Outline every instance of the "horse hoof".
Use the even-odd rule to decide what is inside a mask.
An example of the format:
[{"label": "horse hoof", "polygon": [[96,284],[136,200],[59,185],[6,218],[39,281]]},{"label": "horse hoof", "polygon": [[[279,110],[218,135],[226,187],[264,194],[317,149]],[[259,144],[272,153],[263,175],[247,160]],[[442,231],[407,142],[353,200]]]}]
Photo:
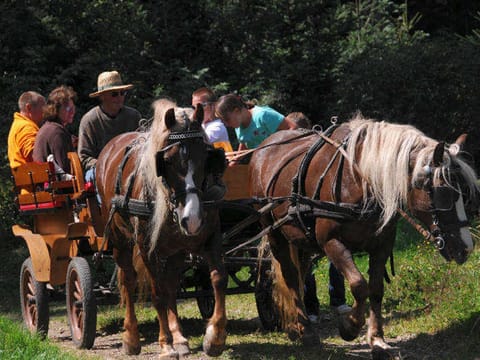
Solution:
[{"label": "horse hoof", "polygon": [[358,337],[359,334],[361,329],[353,325],[352,323],[347,316],[341,316],[338,323],[338,327],[340,335],[345,341],[351,341]]},{"label": "horse hoof", "polygon": [[225,349],[225,345],[221,345],[207,344],[204,340],[203,346],[203,350],[206,355],[213,357],[217,357],[221,355]]},{"label": "horse hoof", "polygon": [[376,346],[375,345],[372,349],[371,353],[372,357],[372,360],[394,360],[396,359],[394,355],[389,351],[383,348]]},{"label": "horse hoof", "polygon": [[122,346],[125,354],[128,355],[136,355],[140,354],[141,350],[141,345],[134,345],[123,342],[123,344]]},{"label": "horse hoof", "polygon": [[178,360],[179,358],[179,354],[174,347],[173,347],[169,345],[166,345],[161,347],[161,351],[159,355],[159,359],[164,360]]},{"label": "horse hoof", "polygon": [[214,332],[214,328],[211,326],[209,326],[205,334],[203,342],[203,351],[209,356],[216,357],[222,354],[225,348],[226,332],[219,334]]},{"label": "horse hoof", "polygon": [[173,344],[174,349],[177,351],[180,357],[183,357],[190,354],[190,349],[188,343],[188,342],[186,343],[181,343]]}]

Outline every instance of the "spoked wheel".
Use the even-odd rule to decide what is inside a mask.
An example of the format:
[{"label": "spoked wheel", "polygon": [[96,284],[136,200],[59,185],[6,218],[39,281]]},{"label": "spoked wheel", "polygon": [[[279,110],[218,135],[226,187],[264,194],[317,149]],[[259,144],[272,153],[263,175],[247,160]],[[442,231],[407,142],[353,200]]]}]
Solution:
[{"label": "spoked wheel", "polygon": [[76,347],[90,349],[93,345],[96,333],[96,318],[97,312],[96,305],[96,301],[93,290],[93,284],[89,266],[87,261],[83,258],[75,257],[71,259],[68,267],[66,281],[66,298],[67,312],[72,339]]},{"label": "spoked wheel", "polygon": [[49,316],[48,293],[45,282],[38,282],[35,278],[31,258],[27,258],[22,264],[20,276],[20,294],[22,315],[25,325],[31,332],[35,332],[39,334],[43,337],[47,336],[49,324]]},{"label": "spoked wheel", "polygon": [[196,297],[197,304],[201,315],[203,319],[208,319],[212,317],[214,311],[215,303],[215,299],[213,295],[213,290],[211,283],[210,276],[207,269],[200,269],[200,268],[195,271],[194,279],[195,277],[195,284],[196,291],[209,291],[212,295],[200,296]]},{"label": "spoked wheel", "polygon": [[255,297],[257,309],[263,328],[268,331],[273,331],[280,328],[280,323],[278,311],[272,296],[272,290],[273,282],[270,273],[270,265],[262,264],[255,290]]}]

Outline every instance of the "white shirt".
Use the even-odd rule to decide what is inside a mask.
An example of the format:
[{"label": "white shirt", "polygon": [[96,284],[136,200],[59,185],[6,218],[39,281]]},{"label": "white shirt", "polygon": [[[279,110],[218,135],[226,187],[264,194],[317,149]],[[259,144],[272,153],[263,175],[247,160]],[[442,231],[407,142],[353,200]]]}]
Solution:
[{"label": "white shirt", "polygon": [[201,124],[204,129],[207,135],[209,140],[212,144],[218,142],[229,142],[229,139],[227,130],[225,126],[221,120],[220,119],[216,119],[206,123]]}]

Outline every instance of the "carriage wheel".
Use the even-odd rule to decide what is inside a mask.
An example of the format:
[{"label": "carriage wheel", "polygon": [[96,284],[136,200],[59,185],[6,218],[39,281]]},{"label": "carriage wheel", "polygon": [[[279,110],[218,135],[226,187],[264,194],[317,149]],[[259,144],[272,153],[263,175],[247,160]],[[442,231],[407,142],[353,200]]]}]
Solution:
[{"label": "carriage wheel", "polygon": [[212,317],[214,310],[215,304],[215,300],[213,294],[213,288],[211,284],[210,276],[208,270],[202,269],[197,269],[194,276],[195,282],[195,291],[205,290],[210,291],[213,295],[202,296],[198,296],[196,299],[199,310],[201,315],[203,319],[208,319]]},{"label": "carriage wheel", "polygon": [[273,282],[270,275],[269,265],[262,264],[258,280],[255,289],[255,297],[257,309],[263,328],[268,331],[273,331],[281,328],[278,312],[272,296],[272,290]]},{"label": "carriage wheel", "polygon": [[72,339],[76,347],[90,349],[93,345],[96,333],[96,318],[97,312],[96,305],[96,301],[93,290],[93,284],[89,266],[87,261],[83,258],[75,257],[70,260],[67,272],[66,285],[66,298],[67,312]]},{"label": "carriage wheel", "polygon": [[47,336],[49,324],[49,314],[48,293],[45,282],[38,282],[35,278],[31,259],[29,256],[22,264],[20,276],[20,295],[22,315],[25,324],[30,331],[40,334],[43,338]]}]

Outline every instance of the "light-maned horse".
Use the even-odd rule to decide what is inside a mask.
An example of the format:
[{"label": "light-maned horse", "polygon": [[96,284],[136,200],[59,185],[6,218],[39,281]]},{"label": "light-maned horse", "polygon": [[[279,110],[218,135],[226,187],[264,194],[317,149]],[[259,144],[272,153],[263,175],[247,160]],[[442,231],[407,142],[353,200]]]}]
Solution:
[{"label": "light-maned horse", "polygon": [[150,130],[144,133],[137,132],[123,134],[111,140],[102,151],[97,161],[96,170],[97,187],[102,200],[102,213],[105,217],[105,237],[112,245],[115,260],[121,270],[119,282],[126,288],[124,292],[126,312],[124,323],[123,346],[126,354],[138,354],[141,348],[137,321],[134,308],[134,293],[136,282],[136,275],[132,262],[132,248],[137,244],[151,279],[151,298],[158,315],[159,328],[160,358],[175,359],[190,352],[187,339],[183,335],[177,312],[176,299],[180,271],[183,267],[186,252],[200,254],[208,261],[215,300],[214,314],[209,321],[203,343],[204,351],[211,356],[219,356],[223,350],[226,338],[225,292],[227,277],[221,257],[221,236],[218,209],[204,206],[203,197],[207,186],[209,174],[222,172],[225,167],[225,155],[209,145],[201,125],[203,118],[203,109],[200,105],[195,111],[190,108],[179,108],[170,100],[162,99],[154,102],[154,118]]},{"label": "light-maned horse", "polygon": [[[265,140],[253,155],[250,164],[249,183],[251,195],[261,197],[286,197],[289,201],[275,209],[263,219],[265,226],[286,220],[284,224],[269,234],[268,238],[275,261],[275,297],[282,314],[284,327],[291,338],[301,338],[305,343],[316,344],[319,339],[306,314],[303,299],[304,279],[312,252],[326,255],[348,281],[354,300],[351,311],[340,318],[339,327],[341,336],[348,341],[356,338],[365,323],[366,299],[370,299],[370,313],[367,339],[374,357],[390,357],[389,347],[384,340],[381,311],[386,263],[392,253],[399,210],[406,210],[430,229],[443,256],[448,260],[454,259],[459,264],[463,263],[473,248],[467,215],[478,193],[475,171],[458,156],[461,143],[465,136],[449,147],[428,137],[412,126],[371,121],[359,115],[340,126],[333,126],[324,132],[280,131]],[[369,255],[369,282],[365,279],[355,265],[352,254],[357,251],[366,251]]]}]

